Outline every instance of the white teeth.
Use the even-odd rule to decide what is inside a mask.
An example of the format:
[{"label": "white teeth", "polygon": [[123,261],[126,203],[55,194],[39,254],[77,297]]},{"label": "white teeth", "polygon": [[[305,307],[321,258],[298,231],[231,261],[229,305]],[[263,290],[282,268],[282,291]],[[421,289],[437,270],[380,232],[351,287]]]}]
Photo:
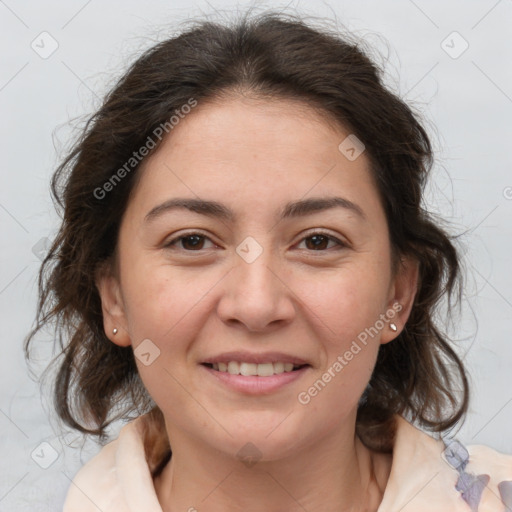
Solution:
[{"label": "white teeth", "polygon": [[240,371],[239,364],[236,362],[233,361],[228,363],[228,373],[233,374],[240,374],[239,369]]},{"label": "white teeth", "polygon": [[258,371],[258,367],[259,365],[252,363],[241,363],[240,366],[240,374],[246,376],[257,375]]},{"label": "white teeth", "polygon": [[279,374],[284,372],[285,371],[284,367],[284,363],[279,362],[277,363],[273,363],[273,366],[274,374]]},{"label": "white teeth", "polygon": [[226,372],[234,375],[253,376],[259,376],[264,377],[293,371],[294,365],[291,363],[285,363],[281,362],[271,363],[272,362],[258,364],[242,362],[231,361],[227,363],[221,362],[212,364],[212,369],[222,372]]},{"label": "white teeth", "polygon": [[262,364],[258,364],[256,369],[258,377],[259,376],[263,376],[261,377],[270,376],[274,374],[274,372],[273,363],[264,363]]}]

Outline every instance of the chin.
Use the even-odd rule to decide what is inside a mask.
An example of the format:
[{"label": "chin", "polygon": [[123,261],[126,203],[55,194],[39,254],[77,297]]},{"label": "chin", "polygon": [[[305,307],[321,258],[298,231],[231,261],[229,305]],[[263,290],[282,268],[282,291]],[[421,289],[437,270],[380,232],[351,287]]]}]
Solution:
[{"label": "chin", "polygon": [[[244,414],[236,423],[225,427],[231,436],[223,432],[220,450],[240,460],[273,461],[286,458],[298,450],[302,444],[306,445],[308,436],[304,428],[304,423],[285,415],[273,413],[268,421],[263,421],[259,412],[251,415]],[[247,421],[239,422],[241,418]],[[256,414],[260,417],[255,418]]]}]

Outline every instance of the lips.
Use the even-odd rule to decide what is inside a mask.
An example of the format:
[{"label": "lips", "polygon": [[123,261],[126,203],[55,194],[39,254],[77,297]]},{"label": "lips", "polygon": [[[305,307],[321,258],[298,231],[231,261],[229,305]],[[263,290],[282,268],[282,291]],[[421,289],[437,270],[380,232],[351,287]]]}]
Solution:
[{"label": "lips", "polygon": [[[223,387],[232,391],[246,395],[257,396],[273,394],[291,385],[308,374],[311,369],[309,364],[298,366],[292,366],[292,371],[284,371],[281,373],[273,373],[265,376],[257,375],[243,375],[239,373],[233,374],[226,371],[217,370],[213,369],[214,362],[199,365],[211,381],[209,383],[219,384]],[[279,365],[284,363],[242,363],[234,362],[227,363],[236,365],[233,370],[242,367],[242,372],[245,364],[253,365],[259,368],[263,364],[265,370],[265,365],[270,364],[274,372],[274,365]],[[223,363],[214,363],[220,365]]]},{"label": "lips", "polygon": [[227,352],[206,359],[201,364],[220,376],[252,379],[264,377],[268,379],[282,377],[298,371],[310,366],[305,360],[299,357],[279,352],[251,353],[250,352]]}]

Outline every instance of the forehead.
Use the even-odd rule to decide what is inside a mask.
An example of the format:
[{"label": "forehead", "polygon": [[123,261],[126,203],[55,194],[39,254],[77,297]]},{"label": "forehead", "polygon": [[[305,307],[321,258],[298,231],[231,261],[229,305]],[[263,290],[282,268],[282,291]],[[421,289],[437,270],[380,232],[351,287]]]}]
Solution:
[{"label": "forehead", "polygon": [[376,196],[376,190],[369,169],[369,162],[364,153],[354,160],[348,159],[338,147],[351,133],[300,100],[263,100],[243,97],[199,104],[177,124],[155,152],[144,160],[135,196],[137,201],[146,212],[157,202],[166,200],[173,195],[197,197],[265,208],[272,203],[283,203],[309,195],[319,196],[332,195],[334,190],[368,203],[368,195]]},{"label": "forehead", "polygon": [[240,158],[251,157],[255,160],[268,160],[270,155],[277,156],[280,160],[302,160],[306,154],[308,159],[328,163],[329,157],[338,146],[337,141],[348,134],[342,126],[303,101],[291,99],[279,99],[269,100],[241,97],[232,97],[222,100],[210,101],[199,105],[175,126],[168,139],[167,150],[194,146],[194,154],[188,157],[204,158],[213,157],[217,159],[236,161]]}]

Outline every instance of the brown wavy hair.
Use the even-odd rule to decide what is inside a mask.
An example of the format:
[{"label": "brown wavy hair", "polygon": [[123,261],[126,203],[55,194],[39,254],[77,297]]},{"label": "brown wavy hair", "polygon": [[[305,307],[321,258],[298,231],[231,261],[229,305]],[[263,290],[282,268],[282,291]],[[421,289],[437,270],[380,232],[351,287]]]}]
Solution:
[{"label": "brown wavy hair", "polygon": [[53,363],[58,365],[53,394],[57,413],[66,424],[82,432],[103,437],[110,422],[148,412],[161,421],[162,415],[140,381],[131,347],[118,347],[104,334],[101,301],[95,282],[96,270],[113,259],[120,222],[139,174],[137,165],[102,199],[93,192],[104,185],[172,114],[193,97],[199,103],[235,94],[271,99],[297,99],[316,109],[326,120],[339,123],[365,143],[366,151],[388,222],[395,272],[403,255],[413,256],[419,263],[419,280],[414,305],[404,329],[392,343],[381,345],[373,375],[359,403],[356,428],[359,436],[371,450],[391,451],[394,413],[407,415],[421,427],[443,433],[464,418],[468,408],[469,388],[465,367],[434,319],[444,298],[450,305],[461,302],[461,268],[453,237],[422,207],[422,194],[433,163],[433,151],[427,133],[410,106],[383,85],[383,70],[376,65],[362,41],[356,41],[352,34],[308,23],[296,15],[268,12],[254,16],[245,15],[226,24],[196,19],[185,32],[154,45],[132,64],[106,96],[100,108],[89,118],[83,131],[51,178],[52,197],[64,211],[61,226],[41,267],[38,280],[39,300],[35,326],[25,341],[26,356],[30,359],[30,343],[36,332],[47,324],[53,324],[60,355]]}]

